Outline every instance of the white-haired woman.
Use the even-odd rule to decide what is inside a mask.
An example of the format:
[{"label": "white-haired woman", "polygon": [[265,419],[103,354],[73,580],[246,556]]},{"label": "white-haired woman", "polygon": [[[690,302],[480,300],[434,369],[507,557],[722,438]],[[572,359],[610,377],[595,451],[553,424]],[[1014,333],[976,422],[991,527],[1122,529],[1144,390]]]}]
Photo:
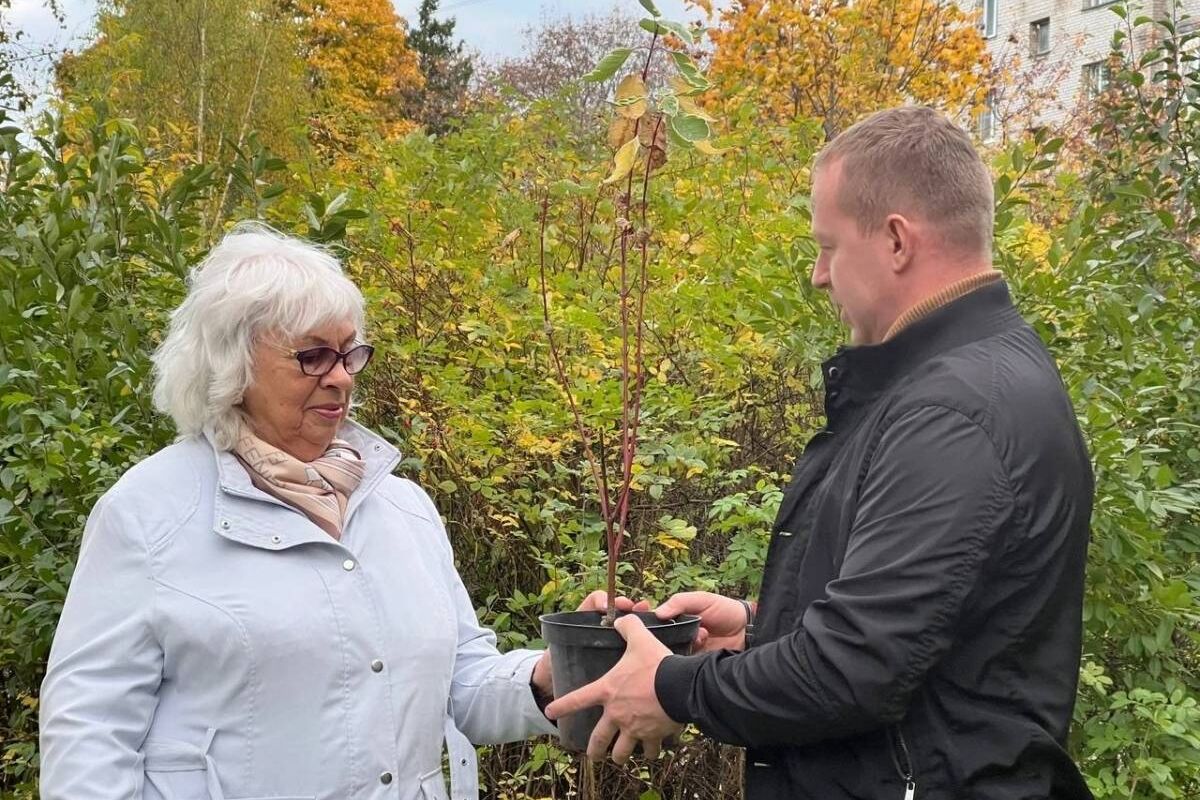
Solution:
[{"label": "white-haired woman", "polygon": [[547,663],[537,651],[498,652],[491,632],[481,628],[455,568],[441,519],[427,495],[414,483],[390,475],[399,455],[386,441],[348,419],[355,375],[371,360],[372,348],[363,342],[363,298],[330,254],[259,227],[229,234],[192,273],[189,290],[156,357],[155,405],[175,420],[181,438],[128,471],[96,504],[85,531],[80,557],[57,631],[41,696],[42,800],[317,800],[446,798],[441,765],[443,738],[449,751],[454,800],[477,795],[473,743],[497,743],[555,730],[538,708],[551,689]]}]

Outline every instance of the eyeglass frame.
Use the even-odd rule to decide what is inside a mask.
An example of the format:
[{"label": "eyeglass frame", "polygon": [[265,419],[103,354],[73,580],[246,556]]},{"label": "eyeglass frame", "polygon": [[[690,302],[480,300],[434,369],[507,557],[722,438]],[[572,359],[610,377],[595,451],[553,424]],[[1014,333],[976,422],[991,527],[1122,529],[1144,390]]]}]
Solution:
[{"label": "eyeglass frame", "polygon": [[[329,374],[341,362],[348,375],[357,375],[369,364],[375,351],[374,347],[365,343],[358,343],[345,352],[326,345],[320,345],[299,350],[276,345],[271,345],[276,349],[287,356],[296,360],[301,371],[305,376],[322,378]],[[302,355],[318,350],[325,350],[333,352],[335,356],[334,360],[324,372],[314,374],[306,371],[301,360]],[[359,370],[352,372],[348,369],[346,359],[351,353],[365,347],[368,352],[367,359]]]}]

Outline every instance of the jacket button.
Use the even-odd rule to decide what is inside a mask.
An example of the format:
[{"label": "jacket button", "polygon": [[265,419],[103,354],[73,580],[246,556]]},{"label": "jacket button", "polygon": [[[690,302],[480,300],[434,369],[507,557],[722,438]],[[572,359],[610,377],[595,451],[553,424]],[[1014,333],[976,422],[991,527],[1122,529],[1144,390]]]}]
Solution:
[{"label": "jacket button", "polygon": [[278,544],[282,542],[282,537],[278,535],[273,535],[271,538],[271,543]]},{"label": "jacket button", "polygon": [[231,523],[227,520],[222,520],[220,524],[221,528],[224,529],[229,529]]},{"label": "jacket button", "polygon": [[377,673],[381,672],[384,668],[384,661],[376,659],[370,663],[370,667],[372,671]]},{"label": "jacket button", "polygon": [[346,571],[351,571],[355,568],[356,564],[352,559],[346,559],[342,564],[343,569]]},{"label": "jacket button", "polygon": [[841,373],[841,369],[836,366],[831,366],[828,370],[828,380],[836,380],[840,377]]},{"label": "jacket button", "polygon": [[386,785],[391,783],[393,779],[392,773],[384,771],[380,776],[379,779],[382,784]]}]

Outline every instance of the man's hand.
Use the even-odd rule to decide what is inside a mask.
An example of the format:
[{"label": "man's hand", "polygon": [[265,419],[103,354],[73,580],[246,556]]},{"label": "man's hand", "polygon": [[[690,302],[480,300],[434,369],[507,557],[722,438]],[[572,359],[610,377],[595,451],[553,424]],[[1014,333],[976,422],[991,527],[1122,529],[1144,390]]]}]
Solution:
[{"label": "man's hand", "polygon": [[601,678],[551,703],[546,709],[547,716],[553,721],[567,714],[598,705],[604,706],[604,712],[589,741],[587,755],[594,761],[602,760],[615,736],[611,759],[618,764],[624,764],[632,754],[639,740],[647,757],[653,759],[660,752],[662,740],[682,730],[683,726],[670,719],[659,704],[654,687],[655,674],[660,663],[672,652],[650,633],[640,619],[634,616],[626,616],[616,620],[615,629],[625,638],[627,645],[625,653],[615,666]]},{"label": "man's hand", "polygon": [[[550,652],[547,648],[535,666],[531,676],[531,685],[539,704],[554,696],[553,690]],[[607,611],[607,593],[601,589],[590,593],[581,603],[576,611]],[[619,595],[614,603],[619,611],[649,611],[649,605],[647,601],[634,602],[628,598]]]},{"label": "man's hand", "polygon": [[745,635],[747,619],[745,608],[740,601],[713,593],[696,591],[675,594],[655,610],[655,615],[663,621],[685,613],[700,616],[700,628],[693,642],[693,652],[706,652],[724,649],[745,650]]}]

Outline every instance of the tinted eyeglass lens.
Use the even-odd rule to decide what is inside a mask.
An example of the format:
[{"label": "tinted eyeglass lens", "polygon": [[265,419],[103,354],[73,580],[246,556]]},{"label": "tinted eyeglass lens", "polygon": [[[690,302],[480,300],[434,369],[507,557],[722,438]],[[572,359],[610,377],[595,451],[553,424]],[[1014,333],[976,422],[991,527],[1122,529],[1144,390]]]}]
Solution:
[{"label": "tinted eyeglass lens", "polygon": [[351,374],[355,374],[361,371],[371,360],[373,353],[373,348],[368,345],[359,345],[346,353],[344,361],[347,372]]},{"label": "tinted eyeglass lens", "polygon": [[323,375],[332,368],[338,356],[337,351],[327,347],[319,347],[306,350],[297,354],[297,358],[304,373],[311,376]]}]

